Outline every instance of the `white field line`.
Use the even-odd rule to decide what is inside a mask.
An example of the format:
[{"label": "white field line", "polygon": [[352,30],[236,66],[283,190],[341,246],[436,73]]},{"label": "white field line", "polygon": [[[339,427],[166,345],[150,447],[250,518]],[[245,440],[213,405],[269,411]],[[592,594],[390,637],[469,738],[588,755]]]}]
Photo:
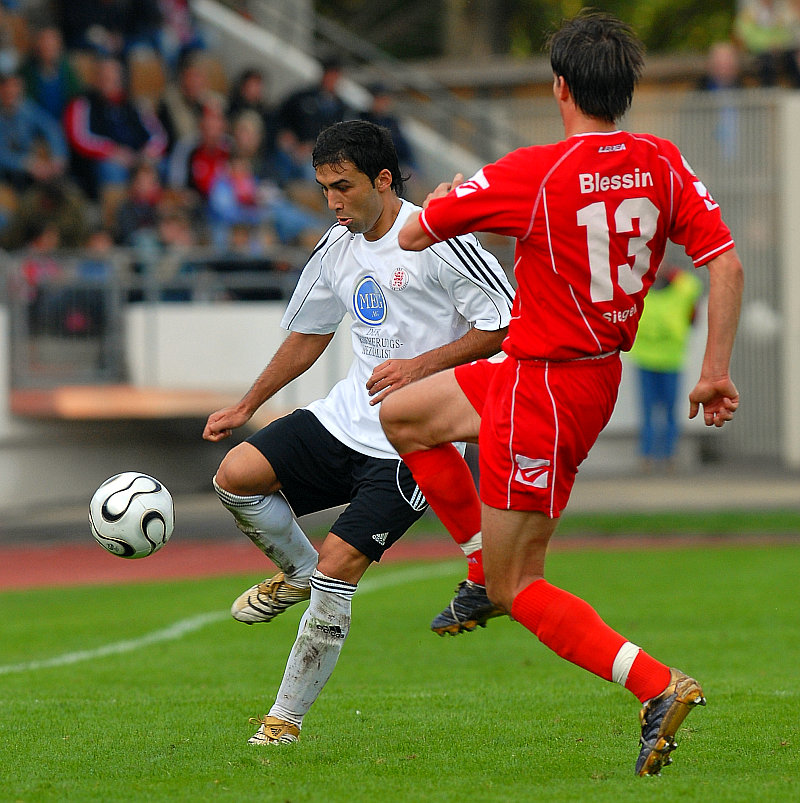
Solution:
[{"label": "white field line", "polygon": [[[14,664],[0,665],[0,675],[29,672],[34,670],[52,668],[75,664],[108,656],[136,651],[157,643],[175,641],[208,625],[225,620],[230,614],[226,611],[212,611],[180,620],[165,628],[144,635],[137,638],[115,642],[88,650],[83,650],[66,653],[50,658]],[[356,599],[367,593],[378,591],[412,582],[437,578],[453,572],[457,562],[450,561],[404,569],[379,577],[368,577],[360,583]]]}]

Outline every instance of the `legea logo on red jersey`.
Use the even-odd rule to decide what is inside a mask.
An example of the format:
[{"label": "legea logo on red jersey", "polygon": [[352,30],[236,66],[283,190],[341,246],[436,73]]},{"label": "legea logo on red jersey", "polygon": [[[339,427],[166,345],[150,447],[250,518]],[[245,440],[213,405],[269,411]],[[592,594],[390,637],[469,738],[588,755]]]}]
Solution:
[{"label": "legea logo on red jersey", "polygon": [[487,189],[490,185],[481,168],[475,175],[465,182],[456,187],[455,192],[457,197],[463,197],[483,189]]},{"label": "legea logo on red jersey", "polygon": [[551,460],[543,459],[530,458],[523,455],[515,454],[515,461],[517,464],[517,470],[514,477],[515,481],[535,488],[544,489],[548,488],[549,484]]}]

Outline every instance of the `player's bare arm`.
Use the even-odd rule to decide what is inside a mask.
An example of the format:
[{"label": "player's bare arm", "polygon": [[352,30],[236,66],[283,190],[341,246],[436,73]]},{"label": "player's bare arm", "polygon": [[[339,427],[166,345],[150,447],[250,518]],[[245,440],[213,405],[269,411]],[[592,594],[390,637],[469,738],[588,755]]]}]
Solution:
[{"label": "player's bare arm", "polygon": [[720,427],[732,419],[739,404],[739,394],[729,375],[730,360],[737,328],[744,280],[742,266],[735,249],[731,249],[708,263],[710,282],[708,306],[708,332],[700,379],[690,394],[690,418],[695,418],[702,404],[704,423],[708,426]]},{"label": "player's bare arm", "polygon": [[472,328],[460,338],[452,342],[409,359],[390,359],[376,366],[367,384],[367,389],[371,397],[370,404],[377,405],[390,393],[413,382],[438,372],[467,362],[492,356],[500,350],[508,328],[492,331],[488,331]]},{"label": "player's bare arm", "polygon": [[323,352],[333,337],[333,333],[325,334],[309,334],[290,332],[264,370],[249,390],[238,403],[210,414],[203,433],[203,439],[216,442],[230,436],[233,430],[247,423],[259,407],[290,382],[310,368]]}]

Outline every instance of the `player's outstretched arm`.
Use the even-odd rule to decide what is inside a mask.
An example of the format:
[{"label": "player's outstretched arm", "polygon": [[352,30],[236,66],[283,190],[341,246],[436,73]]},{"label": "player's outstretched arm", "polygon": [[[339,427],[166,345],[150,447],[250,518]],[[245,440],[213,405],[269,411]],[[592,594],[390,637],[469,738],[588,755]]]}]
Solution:
[{"label": "player's outstretched arm", "polygon": [[708,333],[700,379],[690,394],[690,418],[695,418],[702,404],[705,425],[720,427],[732,419],[739,404],[739,394],[729,375],[730,360],[737,327],[743,289],[743,272],[741,263],[735,249],[731,249],[708,263],[710,282],[708,306]]},{"label": "player's outstretched arm", "polygon": [[290,332],[269,363],[243,398],[236,404],[212,413],[209,417],[203,432],[203,438],[215,443],[231,435],[233,430],[247,423],[260,406],[287,384],[310,368],[323,352],[335,334],[307,334]]}]

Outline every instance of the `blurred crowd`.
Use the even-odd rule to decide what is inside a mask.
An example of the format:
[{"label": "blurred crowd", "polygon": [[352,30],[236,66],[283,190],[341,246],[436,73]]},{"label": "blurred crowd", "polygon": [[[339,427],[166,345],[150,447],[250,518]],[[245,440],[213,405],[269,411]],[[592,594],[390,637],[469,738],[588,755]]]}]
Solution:
[{"label": "blurred crowd", "polygon": [[[414,172],[414,156],[392,109],[393,98],[385,86],[372,86],[373,106],[368,112],[348,108],[336,91],[342,76],[342,65],[332,59],[324,63],[321,81],[281,98],[271,97],[269,74],[257,66],[229,76],[206,42],[186,0],[0,0],[0,247],[9,250],[37,248],[80,248],[97,241],[155,252],[209,245],[218,251],[254,256],[274,244],[312,247],[331,220],[315,182],[309,156],[318,130],[332,122],[361,116],[391,128],[405,172]],[[800,0],[743,0],[735,19],[730,39],[713,45],[699,88],[712,91],[751,85],[800,87]]]},{"label": "blurred crowd", "polygon": [[10,250],[127,246],[152,253],[203,246],[231,254],[257,255],[273,244],[312,247],[331,223],[309,157],[318,130],[337,121],[362,116],[392,127],[406,168],[414,166],[411,151],[391,110],[392,98],[384,87],[373,87],[374,105],[367,113],[348,108],[335,91],[343,70],[335,59],[324,63],[321,81],[280,99],[270,98],[269,75],[257,66],[229,76],[207,45],[186,0],[0,0],[0,247]]},{"label": "blurred crowd", "polygon": [[715,43],[709,50],[706,71],[697,88],[711,91],[741,88],[748,86],[800,88],[800,0],[743,0],[738,5],[730,38]]}]

